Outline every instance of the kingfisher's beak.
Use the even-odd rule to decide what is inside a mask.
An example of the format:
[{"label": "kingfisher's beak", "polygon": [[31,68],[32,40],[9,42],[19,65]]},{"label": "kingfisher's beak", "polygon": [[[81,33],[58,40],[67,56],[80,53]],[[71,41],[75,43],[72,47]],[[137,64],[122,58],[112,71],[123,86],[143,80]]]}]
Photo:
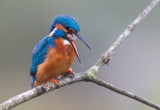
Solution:
[{"label": "kingfisher's beak", "polygon": [[76,46],[75,43],[74,39],[73,41],[72,39],[70,42],[73,47],[76,54],[80,63],[81,63],[80,57]]},{"label": "kingfisher's beak", "polygon": [[85,40],[79,31],[77,33],[73,33],[87,46],[91,51],[93,51],[86,40]]},{"label": "kingfisher's beak", "polygon": [[81,63],[80,57],[78,53],[77,46],[76,48],[75,41],[76,37],[74,36],[76,36],[89,48],[92,52],[92,50],[88,43],[83,37],[80,33],[81,32],[76,32],[78,33],[71,34],[67,34],[67,37],[69,41],[73,47],[76,54],[80,63]]}]

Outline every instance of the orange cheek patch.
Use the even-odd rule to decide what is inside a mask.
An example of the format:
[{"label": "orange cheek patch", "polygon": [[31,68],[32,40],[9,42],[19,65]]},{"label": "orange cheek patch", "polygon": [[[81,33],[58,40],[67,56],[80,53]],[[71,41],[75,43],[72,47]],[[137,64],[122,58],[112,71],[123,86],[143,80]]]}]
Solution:
[{"label": "orange cheek patch", "polygon": [[67,32],[67,30],[60,24],[56,24],[56,28],[59,30],[60,29],[64,31],[66,34]]},{"label": "orange cheek patch", "polygon": [[75,33],[75,30],[73,29],[70,30],[74,33]]}]

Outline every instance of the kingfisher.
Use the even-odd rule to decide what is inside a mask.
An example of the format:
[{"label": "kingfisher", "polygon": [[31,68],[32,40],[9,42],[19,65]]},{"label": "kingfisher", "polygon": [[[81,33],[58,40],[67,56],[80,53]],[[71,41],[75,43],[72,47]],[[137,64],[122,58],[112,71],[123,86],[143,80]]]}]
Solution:
[{"label": "kingfisher", "polygon": [[55,80],[60,76],[62,76],[66,74],[66,73],[73,74],[71,67],[74,61],[76,56],[77,56],[80,63],[81,63],[80,57],[76,46],[75,43],[76,37],[77,37],[91,50],[92,50],[88,43],[81,34],[80,31],[80,25],[72,16],[64,14],[63,15],[59,15],[55,17],[50,29],[49,34],[42,39],[34,48],[32,52],[32,62],[30,72],[31,77],[32,75],[32,82],[31,87],[33,88],[40,85],[44,84],[51,81],[55,83],[58,87],[58,80]]}]

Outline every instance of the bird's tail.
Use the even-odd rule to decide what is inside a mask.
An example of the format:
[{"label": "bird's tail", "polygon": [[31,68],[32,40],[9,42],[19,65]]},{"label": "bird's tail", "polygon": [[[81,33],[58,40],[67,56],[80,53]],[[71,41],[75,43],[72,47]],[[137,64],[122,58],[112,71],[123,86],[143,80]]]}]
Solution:
[{"label": "bird's tail", "polygon": [[34,88],[34,83],[36,79],[36,76],[34,74],[32,77],[32,81],[31,88]]}]

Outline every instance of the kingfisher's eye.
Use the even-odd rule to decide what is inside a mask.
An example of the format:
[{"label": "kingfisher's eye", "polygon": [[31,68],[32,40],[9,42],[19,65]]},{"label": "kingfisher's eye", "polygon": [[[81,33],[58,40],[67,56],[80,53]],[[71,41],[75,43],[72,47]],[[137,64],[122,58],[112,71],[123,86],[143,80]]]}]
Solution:
[{"label": "kingfisher's eye", "polygon": [[70,27],[66,27],[67,30],[70,30]]},{"label": "kingfisher's eye", "polygon": [[71,28],[65,25],[64,26],[69,32],[71,29]]}]

